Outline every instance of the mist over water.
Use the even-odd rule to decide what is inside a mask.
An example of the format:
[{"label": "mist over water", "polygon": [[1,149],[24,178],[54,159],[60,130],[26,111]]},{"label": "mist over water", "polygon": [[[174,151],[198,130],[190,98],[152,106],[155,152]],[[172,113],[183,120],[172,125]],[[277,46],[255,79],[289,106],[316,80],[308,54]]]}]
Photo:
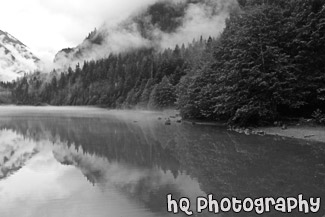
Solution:
[{"label": "mist over water", "polygon": [[[187,197],[193,200],[197,197],[212,193],[218,198],[235,196],[240,198],[270,196],[295,196],[302,193],[307,197],[324,194],[324,160],[325,152],[323,144],[273,137],[246,136],[226,131],[222,128],[195,126],[173,122],[171,126],[165,126],[163,121],[157,120],[164,114],[141,111],[110,111],[96,108],[48,107],[44,108],[25,107],[9,109],[1,109],[0,122],[0,215],[5,217],[14,216],[53,216],[57,217],[92,216],[167,216],[166,194],[172,193],[175,198]],[[240,213],[235,216],[255,216],[251,213]],[[203,216],[209,216],[206,212]]]}]

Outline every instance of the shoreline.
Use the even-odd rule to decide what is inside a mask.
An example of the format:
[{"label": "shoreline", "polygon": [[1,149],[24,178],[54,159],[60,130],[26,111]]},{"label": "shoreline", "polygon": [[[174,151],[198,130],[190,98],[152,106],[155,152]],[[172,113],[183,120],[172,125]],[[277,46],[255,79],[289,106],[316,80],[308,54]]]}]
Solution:
[{"label": "shoreline", "polygon": [[[268,126],[263,127],[245,128],[241,128],[229,129],[232,131],[248,135],[267,135],[284,137],[291,138],[299,139],[307,141],[311,141],[325,143],[325,126],[312,126],[305,124],[299,126],[293,125],[288,125],[286,130],[280,127]],[[223,127],[227,130],[227,124],[222,122],[212,121],[205,121],[186,119],[182,119],[182,123],[187,124],[202,126],[206,126]],[[166,120],[172,116],[179,116],[179,111],[170,109],[162,111]]]},{"label": "shoreline", "polygon": [[307,124],[303,124],[298,126],[289,124],[285,130],[280,127],[269,126],[261,127],[234,128],[229,129],[229,128],[225,122],[211,121],[206,121],[189,119],[185,119],[181,118],[178,110],[172,109],[167,109],[160,111],[152,111],[157,112],[157,116],[159,121],[165,122],[166,125],[169,125],[173,123],[193,125],[198,126],[202,126],[219,127],[235,132],[248,135],[258,135],[263,136],[267,135],[284,137],[291,138],[300,139],[305,141],[309,141],[325,143],[325,126],[315,125],[317,126],[312,126]]},{"label": "shoreline", "polygon": [[[228,130],[239,133],[248,135],[260,135],[262,136],[267,135],[284,137],[291,138],[299,139],[307,141],[311,141],[325,143],[325,126],[312,126],[308,125],[292,126],[288,125],[286,130],[279,127],[274,127],[270,126],[260,127],[236,129],[228,129]],[[227,130],[227,124],[220,122],[211,122],[195,120],[190,120],[184,119],[186,120],[182,120],[183,123],[201,126],[206,126],[223,127]]]},{"label": "shoreline", "polygon": [[260,127],[256,129],[263,131],[268,135],[279,136],[300,139],[308,141],[313,141],[318,142],[325,143],[325,127],[321,126],[307,126],[301,125],[303,126],[289,126],[287,127],[289,128],[284,130],[278,127]]}]

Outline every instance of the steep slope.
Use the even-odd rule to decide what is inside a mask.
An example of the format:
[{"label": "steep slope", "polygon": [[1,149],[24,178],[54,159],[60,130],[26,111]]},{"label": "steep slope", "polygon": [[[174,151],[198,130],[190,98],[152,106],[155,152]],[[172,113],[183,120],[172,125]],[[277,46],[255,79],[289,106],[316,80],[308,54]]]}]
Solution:
[{"label": "steep slope", "polygon": [[121,22],[114,25],[105,24],[100,27],[89,34],[82,43],[75,47],[63,49],[56,54],[54,61],[57,65],[65,67],[71,65],[87,60],[104,58],[112,53],[117,54],[140,48],[155,48],[157,49],[170,47],[174,48],[176,44],[189,43],[195,38],[202,36],[206,38],[210,36],[216,36],[225,28],[225,20],[228,16],[230,11],[236,9],[238,5],[236,0],[183,0],[179,1],[165,0],[159,0],[140,11],[135,12],[126,19]]},{"label": "steep slope", "polygon": [[5,81],[12,80],[26,73],[32,72],[36,70],[38,66],[39,59],[31,52],[27,46],[17,39],[8,33],[0,30],[0,80]]}]

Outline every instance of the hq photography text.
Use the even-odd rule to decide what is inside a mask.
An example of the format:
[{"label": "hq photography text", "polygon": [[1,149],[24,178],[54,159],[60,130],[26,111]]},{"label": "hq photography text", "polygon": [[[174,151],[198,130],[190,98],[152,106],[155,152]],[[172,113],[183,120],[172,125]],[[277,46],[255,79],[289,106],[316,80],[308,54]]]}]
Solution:
[{"label": "hq photography text", "polygon": [[301,194],[296,197],[283,197],[275,198],[271,197],[259,198],[254,199],[252,198],[239,199],[235,197],[229,198],[224,198],[220,200],[215,199],[212,194],[207,195],[207,197],[197,197],[194,203],[189,199],[185,197],[178,199],[179,200],[173,198],[172,194],[167,194],[167,212],[177,214],[182,212],[189,216],[194,215],[194,212],[198,213],[207,212],[214,213],[214,214],[230,212],[240,213],[241,212],[254,212],[261,215],[261,214],[273,211],[284,213],[291,213],[295,211],[306,214],[311,213],[319,213],[321,206],[321,197],[313,198],[306,198]]}]

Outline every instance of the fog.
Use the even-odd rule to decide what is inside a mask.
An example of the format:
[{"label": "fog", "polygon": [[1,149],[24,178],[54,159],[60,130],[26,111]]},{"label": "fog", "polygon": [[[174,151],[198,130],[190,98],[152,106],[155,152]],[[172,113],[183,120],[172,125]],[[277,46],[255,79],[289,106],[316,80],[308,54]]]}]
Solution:
[{"label": "fog", "polygon": [[[56,64],[55,67],[62,67],[73,66],[77,63],[86,60],[94,60],[107,57],[111,53],[118,53],[139,48],[152,47],[157,49],[170,48],[174,48],[176,44],[188,44],[194,39],[201,37],[207,38],[208,36],[216,37],[222,32],[225,26],[225,21],[228,16],[230,11],[237,7],[237,2],[234,0],[205,0],[199,1],[181,0],[177,1],[167,0],[162,0],[158,1],[153,1],[134,9],[126,19],[117,19],[112,22],[112,20],[107,20],[103,17],[104,22],[97,30],[92,33],[90,39],[86,39],[69,53],[63,52],[59,53],[55,59]],[[163,19],[169,19],[171,27],[167,30],[162,27],[159,22],[155,22],[153,17],[159,10],[152,12],[153,8],[159,8],[163,12],[158,16],[167,16],[170,14],[163,14],[165,7],[167,11],[177,11],[181,13],[181,16],[169,17]]]}]

